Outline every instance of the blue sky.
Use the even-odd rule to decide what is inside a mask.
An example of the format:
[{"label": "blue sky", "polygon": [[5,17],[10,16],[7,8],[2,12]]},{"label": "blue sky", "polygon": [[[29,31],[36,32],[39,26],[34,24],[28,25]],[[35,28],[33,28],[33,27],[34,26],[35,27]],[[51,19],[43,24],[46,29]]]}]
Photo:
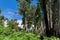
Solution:
[{"label": "blue sky", "polygon": [[[7,18],[12,19],[19,19],[17,20],[22,19],[22,16],[18,14],[16,14],[14,13],[18,11],[17,7],[18,3],[17,4],[16,0],[0,0],[0,7],[2,10],[2,14],[0,14]],[[32,3],[34,5],[38,2],[35,0],[33,0]]]}]

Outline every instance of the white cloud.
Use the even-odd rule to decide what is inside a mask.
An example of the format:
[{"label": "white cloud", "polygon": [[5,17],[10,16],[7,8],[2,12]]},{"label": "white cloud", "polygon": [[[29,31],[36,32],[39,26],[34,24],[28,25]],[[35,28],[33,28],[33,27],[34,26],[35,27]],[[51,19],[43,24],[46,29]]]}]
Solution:
[{"label": "white cloud", "polygon": [[[22,29],[23,29],[22,20],[17,20],[18,26],[19,27]],[[9,26],[7,25],[8,23],[6,19],[4,22],[4,26],[7,27]]]},{"label": "white cloud", "polygon": [[9,26],[7,25],[8,23],[6,19],[4,22],[4,26],[7,27]]},{"label": "white cloud", "polygon": [[23,29],[22,20],[17,20],[17,23],[19,23],[18,26],[19,27]]},{"label": "white cloud", "polygon": [[6,9],[8,10],[4,10],[1,15],[2,15],[7,18],[10,19],[22,19],[22,16],[18,14],[15,14],[16,10],[15,11],[11,9]]}]

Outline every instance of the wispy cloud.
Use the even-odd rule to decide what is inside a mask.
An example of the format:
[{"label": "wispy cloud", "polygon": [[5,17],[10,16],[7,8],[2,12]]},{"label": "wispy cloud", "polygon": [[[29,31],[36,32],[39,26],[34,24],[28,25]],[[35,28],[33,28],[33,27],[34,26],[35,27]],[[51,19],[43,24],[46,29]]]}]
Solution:
[{"label": "wispy cloud", "polygon": [[15,14],[16,11],[11,9],[7,9],[3,11],[1,15],[2,15],[7,18],[10,19],[19,19],[17,20],[22,19],[22,16],[18,14]]}]

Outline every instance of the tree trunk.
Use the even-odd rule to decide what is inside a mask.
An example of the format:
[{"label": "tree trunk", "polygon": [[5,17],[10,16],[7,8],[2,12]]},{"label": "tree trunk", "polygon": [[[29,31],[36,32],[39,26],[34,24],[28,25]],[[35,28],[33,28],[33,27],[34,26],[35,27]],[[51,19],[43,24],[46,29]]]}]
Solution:
[{"label": "tree trunk", "polygon": [[[58,32],[57,33],[58,29],[57,31],[58,25],[57,21],[58,22],[57,20],[56,22],[56,18],[58,21],[58,17],[57,8],[57,0],[54,0],[53,2],[52,11],[53,9],[53,13],[52,16],[53,14],[52,18],[53,24],[53,28],[52,28],[54,32],[53,33],[54,36],[57,36]],[[56,29],[56,27],[57,27],[57,28]]]},{"label": "tree trunk", "polygon": [[49,29],[48,24],[47,12],[46,9],[46,0],[41,1],[43,2],[43,8],[44,16],[46,28],[46,33],[47,37],[50,37]]},{"label": "tree trunk", "polygon": [[58,23],[59,21],[59,33],[58,33],[60,37],[60,0],[58,0],[58,9],[59,19]]}]

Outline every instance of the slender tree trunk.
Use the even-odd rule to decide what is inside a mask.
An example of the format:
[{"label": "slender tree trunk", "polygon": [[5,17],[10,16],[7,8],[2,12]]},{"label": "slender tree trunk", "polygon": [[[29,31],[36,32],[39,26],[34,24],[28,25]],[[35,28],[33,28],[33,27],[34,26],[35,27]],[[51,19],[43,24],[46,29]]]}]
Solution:
[{"label": "slender tree trunk", "polygon": [[60,0],[58,0],[58,9],[59,19],[58,23],[59,21],[59,33],[58,33],[60,37]]},{"label": "slender tree trunk", "polygon": [[41,1],[43,2],[43,8],[44,16],[46,28],[46,34],[49,38],[50,34],[49,31],[48,20],[47,16],[46,5],[46,0]]},{"label": "slender tree trunk", "polygon": [[57,28],[58,30],[58,25],[56,19],[58,19],[57,7],[57,0],[54,0],[53,3],[52,9],[53,11],[52,22],[53,20],[53,28],[52,28],[54,32],[53,33],[54,36],[57,36],[58,31]]},{"label": "slender tree trunk", "polygon": [[52,9],[51,8],[52,4],[52,0],[49,0],[49,24],[50,30],[50,34],[53,35],[52,24]]},{"label": "slender tree trunk", "polygon": [[40,25],[41,34],[44,35],[45,33],[44,29],[45,29],[43,21],[41,21],[41,27]]},{"label": "slender tree trunk", "polygon": [[26,21],[26,15],[24,10],[23,19],[23,25],[25,32],[27,30]]}]

